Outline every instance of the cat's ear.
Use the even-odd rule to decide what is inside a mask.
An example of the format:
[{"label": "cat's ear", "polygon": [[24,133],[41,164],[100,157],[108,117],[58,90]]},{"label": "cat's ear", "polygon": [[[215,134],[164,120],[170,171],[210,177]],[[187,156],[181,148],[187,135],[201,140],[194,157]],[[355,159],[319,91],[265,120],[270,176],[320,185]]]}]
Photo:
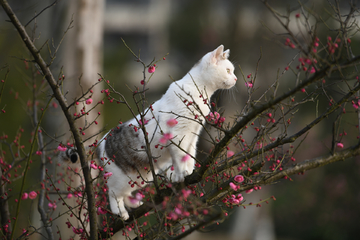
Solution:
[{"label": "cat's ear", "polygon": [[224,46],[222,45],[219,46],[219,47],[212,52],[210,62],[214,64],[217,64],[218,61],[223,60],[223,55],[224,51],[223,53]]},{"label": "cat's ear", "polygon": [[228,48],[227,50],[223,52],[223,57],[224,59],[228,59],[228,58],[230,54],[230,50]]}]

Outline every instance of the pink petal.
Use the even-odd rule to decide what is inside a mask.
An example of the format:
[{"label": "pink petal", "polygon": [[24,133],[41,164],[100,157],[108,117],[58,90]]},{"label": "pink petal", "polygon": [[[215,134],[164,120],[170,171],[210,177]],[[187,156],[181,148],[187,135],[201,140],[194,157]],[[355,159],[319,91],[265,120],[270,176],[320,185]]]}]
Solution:
[{"label": "pink petal", "polygon": [[170,119],[167,121],[167,125],[170,127],[173,127],[179,122],[175,119]]}]

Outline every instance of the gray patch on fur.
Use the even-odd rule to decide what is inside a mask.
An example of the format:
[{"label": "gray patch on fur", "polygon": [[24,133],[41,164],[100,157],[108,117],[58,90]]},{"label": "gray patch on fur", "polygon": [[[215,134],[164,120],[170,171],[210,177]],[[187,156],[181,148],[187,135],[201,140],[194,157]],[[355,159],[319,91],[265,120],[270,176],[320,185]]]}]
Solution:
[{"label": "gray patch on fur", "polygon": [[[120,168],[126,173],[131,172],[137,172],[141,169],[148,165],[148,158],[143,153],[142,149],[135,149],[136,147],[134,143],[139,142],[143,142],[143,139],[139,139],[139,133],[135,131],[133,127],[129,127],[126,123],[116,128],[115,127],[106,138],[105,145],[105,150],[106,154],[109,158],[114,160],[115,164]],[[137,131],[141,131],[140,129]]]}]

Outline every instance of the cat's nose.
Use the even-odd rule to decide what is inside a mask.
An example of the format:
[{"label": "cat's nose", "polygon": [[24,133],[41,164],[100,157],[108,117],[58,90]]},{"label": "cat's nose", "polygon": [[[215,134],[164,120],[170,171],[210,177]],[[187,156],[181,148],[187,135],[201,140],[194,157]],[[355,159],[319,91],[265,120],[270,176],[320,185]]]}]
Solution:
[{"label": "cat's nose", "polygon": [[233,79],[236,81],[237,81],[237,78]]}]

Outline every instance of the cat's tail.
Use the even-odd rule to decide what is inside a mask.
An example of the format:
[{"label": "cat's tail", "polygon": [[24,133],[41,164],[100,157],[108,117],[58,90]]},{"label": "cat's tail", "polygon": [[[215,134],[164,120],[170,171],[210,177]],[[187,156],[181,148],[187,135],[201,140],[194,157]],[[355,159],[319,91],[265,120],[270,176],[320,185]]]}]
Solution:
[{"label": "cat's tail", "polygon": [[58,156],[59,160],[62,161],[67,162],[71,161],[72,163],[76,163],[78,161],[79,157],[78,153],[77,153],[76,149],[72,148],[68,148],[64,151],[60,151],[59,155]]}]

